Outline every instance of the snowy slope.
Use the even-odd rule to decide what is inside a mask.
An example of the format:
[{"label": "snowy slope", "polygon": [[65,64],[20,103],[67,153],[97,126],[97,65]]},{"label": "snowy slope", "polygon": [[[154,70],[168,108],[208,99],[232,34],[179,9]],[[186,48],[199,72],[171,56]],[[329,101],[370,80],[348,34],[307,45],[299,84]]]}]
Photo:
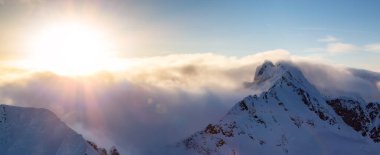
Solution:
[{"label": "snowy slope", "polygon": [[3,155],[100,155],[83,137],[71,129],[49,110],[33,108],[26,108],[4,105],[0,105],[0,154]]},{"label": "snowy slope", "polygon": [[218,123],[210,124],[207,127],[178,143],[178,148],[185,150],[190,154],[258,154],[263,155],[268,154],[290,154],[294,155],[313,154],[317,155],[324,154],[338,155],[351,154],[380,154],[380,140],[380,103],[366,103],[363,99],[346,97],[336,98],[329,98],[324,96],[311,84],[307,80],[303,75],[301,71],[291,64],[284,62],[275,65],[270,62],[266,62],[257,68],[252,88],[264,90],[261,94],[246,97],[235,105]]}]

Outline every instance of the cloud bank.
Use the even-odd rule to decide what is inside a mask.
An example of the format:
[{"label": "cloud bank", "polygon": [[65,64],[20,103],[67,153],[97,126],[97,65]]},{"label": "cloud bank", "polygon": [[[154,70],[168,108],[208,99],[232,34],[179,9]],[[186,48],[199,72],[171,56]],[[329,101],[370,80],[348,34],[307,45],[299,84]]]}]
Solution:
[{"label": "cloud bank", "polygon": [[311,58],[293,56],[285,50],[274,50],[242,57],[233,57],[214,54],[184,54],[135,59],[128,60],[129,67],[123,71],[117,72],[104,72],[93,76],[76,78],[61,76],[51,73],[35,73],[12,80],[2,80],[0,88],[0,99],[2,103],[47,108],[53,111],[64,121],[87,138],[107,147],[115,144],[123,154],[141,155],[163,153],[171,145],[194,132],[205,127],[208,123],[217,121],[236,103],[245,96],[256,92],[245,87],[244,83],[253,81],[253,75],[257,66],[266,60],[276,61],[289,61],[297,65],[311,82],[318,88],[330,96],[343,95],[358,95],[367,100],[379,100],[379,91],[380,73],[347,68],[342,66],[320,63]]},{"label": "cloud bank", "polygon": [[321,91],[324,95],[332,97],[349,96],[358,97],[362,98],[368,102],[376,101],[379,102],[380,100],[380,91],[376,86],[379,81],[380,83],[380,73],[364,70],[349,68],[339,65],[334,65],[318,62],[305,62],[299,61],[301,62],[295,62],[301,70],[305,76],[317,89]]}]

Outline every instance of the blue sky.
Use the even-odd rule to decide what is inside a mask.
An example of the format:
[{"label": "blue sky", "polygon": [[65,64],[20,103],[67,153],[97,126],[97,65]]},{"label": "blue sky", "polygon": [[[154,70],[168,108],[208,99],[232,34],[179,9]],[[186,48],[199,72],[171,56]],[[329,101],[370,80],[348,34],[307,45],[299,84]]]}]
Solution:
[{"label": "blue sky", "polygon": [[[64,1],[60,0],[50,1],[17,1],[1,0],[0,23],[12,23],[8,27],[16,26],[22,29],[41,19],[55,19],[66,13],[68,9],[73,10],[75,15],[82,16],[89,10],[97,13],[92,16],[106,23],[111,21],[114,25],[110,29],[121,38],[119,51],[127,56],[152,56],[179,53],[196,53],[211,52],[231,56],[243,56],[262,51],[277,49],[284,49],[295,55],[322,57],[337,63],[342,63],[349,66],[369,68],[380,70],[380,66],[376,64],[380,56],[380,29],[380,22],[378,18],[380,14],[380,1],[326,0],[311,1],[301,0],[282,1],[278,0],[241,0],[237,1],[217,0],[160,0],[124,1],[120,0],[104,1]],[[334,46],[340,43],[344,45],[352,45],[351,50],[335,52],[328,52],[327,47],[330,45]],[[325,42],[320,40],[329,36],[337,39],[333,42]],[[370,45],[374,45],[371,51],[365,49]],[[6,31],[3,25],[1,30]],[[0,40],[6,40],[3,36]]]},{"label": "blue sky", "polygon": [[379,2],[373,1],[303,1],[209,1],[157,1],[153,3],[144,2],[135,5],[136,9],[131,9],[140,15],[139,21],[171,32],[167,34],[164,34],[162,39],[173,40],[172,46],[195,52],[208,51],[221,52],[233,55],[241,55],[248,54],[253,51],[266,50],[276,48],[284,48],[292,51],[305,52],[305,49],[323,46],[317,40],[328,35],[335,36],[346,42],[358,44],[364,44],[380,42],[379,34],[380,20],[376,20],[380,14]]},{"label": "blue sky", "polygon": [[[162,1],[134,3],[132,11],[139,15],[139,22],[157,27],[156,31],[162,31],[157,39],[160,45],[151,45],[159,52],[186,52],[212,52],[235,56],[247,55],[256,52],[280,48],[285,49],[296,55],[307,56],[317,56],[326,58],[337,63],[342,63],[349,66],[380,69],[376,62],[380,59],[379,52],[367,52],[362,46],[380,43],[380,22],[378,18],[380,14],[380,1],[321,0],[317,1],[294,0],[290,1],[271,0],[253,1],[225,1],[209,0],[207,1]],[[344,51],[332,54],[325,49],[329,43],[320,40],[329,36],[337,38],[336,42],[353,45],[358,48],[351,51]]]}]

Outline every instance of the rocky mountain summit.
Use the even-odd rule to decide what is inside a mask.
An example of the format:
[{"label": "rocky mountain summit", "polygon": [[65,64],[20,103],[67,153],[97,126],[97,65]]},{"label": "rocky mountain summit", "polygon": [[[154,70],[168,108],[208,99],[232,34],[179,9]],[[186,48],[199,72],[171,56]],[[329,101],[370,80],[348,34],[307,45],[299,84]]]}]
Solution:
[{"label": "rocky mountain summit", "polygon": [[344,96],[336,98],[332,98],[324,95],[319,91],[305,78],[303,74],[296,66],[291,63],[285,62],[280,62],[276,64],[267,61],[256,69],[255,77],[252,85],[252,89],[263,89],[262,93],[248,96],[236,103],[228,113],[218,122],[207,125],[205,128],[197,132],[180,142],[177,146],[190,154],[258,154],[262,155],[267,154],[290,154],[294,155],[313,154],[317,155],[324,154],[338,155],[351,154],[380,154],[380,102],[372,102],[368,103],[359,97]]}]

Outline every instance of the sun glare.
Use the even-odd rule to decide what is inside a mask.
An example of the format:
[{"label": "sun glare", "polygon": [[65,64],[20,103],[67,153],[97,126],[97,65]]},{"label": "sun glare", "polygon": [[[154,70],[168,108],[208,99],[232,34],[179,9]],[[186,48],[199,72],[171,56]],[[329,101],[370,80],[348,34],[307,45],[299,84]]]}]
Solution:
[{"label": "sun glare", "polygon": [[46,70],[65,75],[82,75],[94,73],[103,69],[106,65],[108,63],[112,62],[112,54],[110,42],[106,38],[101,31],[87,25],[82,24],[78,22],[65,22],[57,24],[50,25],[37,32],[28,40],[28,52],[30,56],[27,61],[28,62],[27,66],[37,70]]}]

